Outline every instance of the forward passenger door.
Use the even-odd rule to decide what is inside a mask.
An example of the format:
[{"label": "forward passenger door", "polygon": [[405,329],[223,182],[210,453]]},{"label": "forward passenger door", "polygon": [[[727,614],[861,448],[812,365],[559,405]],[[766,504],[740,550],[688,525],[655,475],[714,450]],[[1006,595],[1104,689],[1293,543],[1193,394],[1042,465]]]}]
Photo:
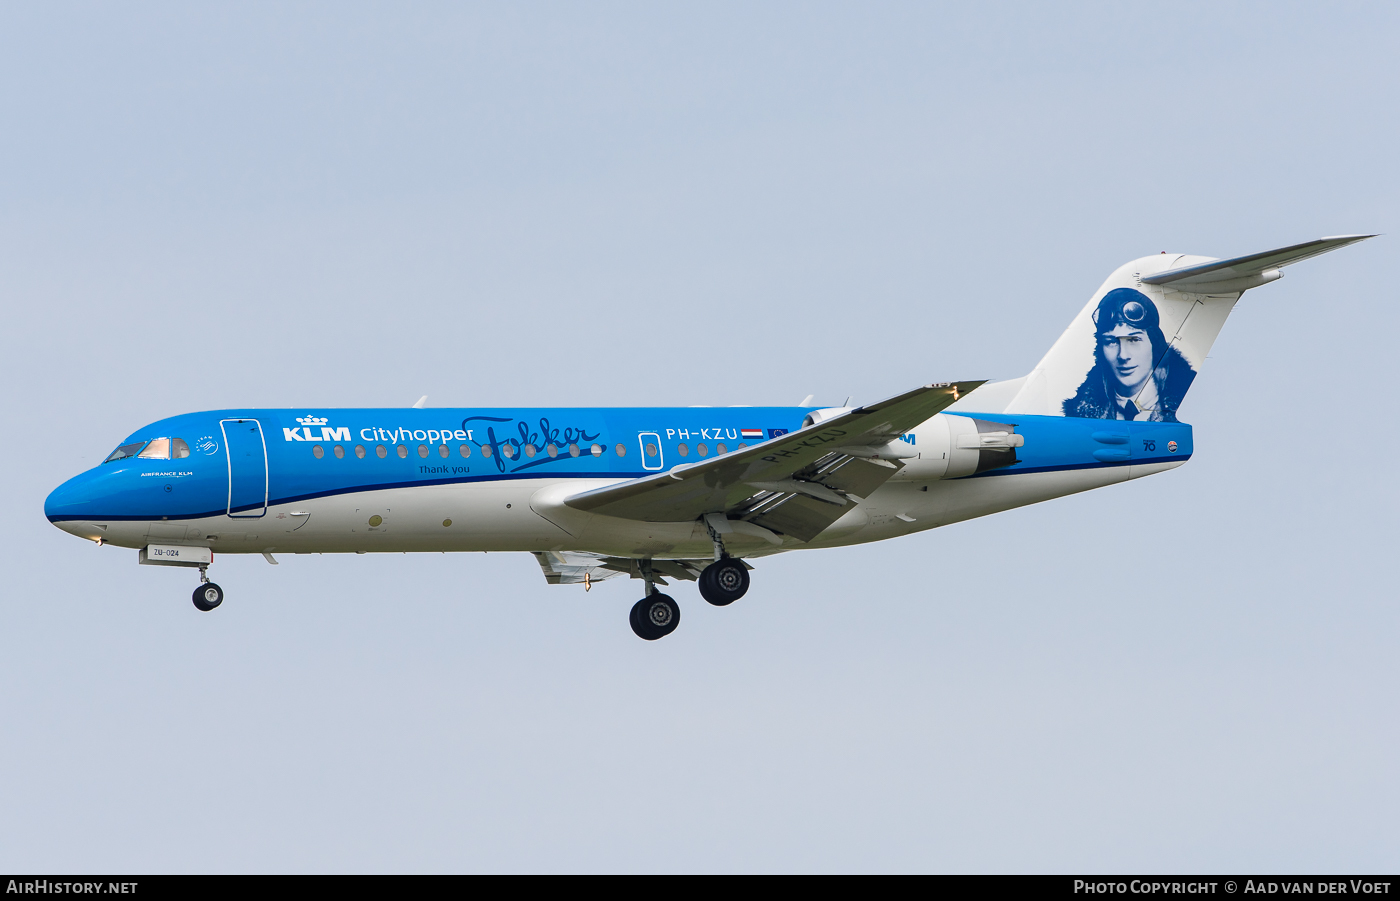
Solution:
[{"label": "forward passenger door", "polygon": [[268,491],[268,469],[266,447],[260,424],[256,419],[233,419],[221,421],[227,455],[229,482],[227,516],[235,518],[259,518],[266,514]]}]

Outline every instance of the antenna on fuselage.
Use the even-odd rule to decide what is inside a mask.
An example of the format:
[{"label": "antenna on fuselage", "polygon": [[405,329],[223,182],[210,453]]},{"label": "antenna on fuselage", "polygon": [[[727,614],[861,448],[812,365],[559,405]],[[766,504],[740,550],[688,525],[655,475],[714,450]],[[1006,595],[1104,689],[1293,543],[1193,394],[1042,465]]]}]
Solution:
[{"label": "antenna on fuselage", "polygon": [[424,395],[416,402],[411,406],[416,409],[421,409],[425,408],[428,399],[428,395]]}]

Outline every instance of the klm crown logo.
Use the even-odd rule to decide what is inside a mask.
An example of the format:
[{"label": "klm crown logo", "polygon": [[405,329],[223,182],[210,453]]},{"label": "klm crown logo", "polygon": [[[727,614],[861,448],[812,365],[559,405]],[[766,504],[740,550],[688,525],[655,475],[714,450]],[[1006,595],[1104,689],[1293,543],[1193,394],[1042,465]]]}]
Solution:
[{"label": "klm crown logo", "polygon": [[[351,441],[349,429],[344,427],[339,428],[327,427],[328,419],[308,414],[302,417],[297,417],[295,421],[300,424],[300,428],[290,428],[284,427],[284,441],[324,441],[328,442],[341,441]],[[319,428],[319,434],[313,433],[313,427]]]}]

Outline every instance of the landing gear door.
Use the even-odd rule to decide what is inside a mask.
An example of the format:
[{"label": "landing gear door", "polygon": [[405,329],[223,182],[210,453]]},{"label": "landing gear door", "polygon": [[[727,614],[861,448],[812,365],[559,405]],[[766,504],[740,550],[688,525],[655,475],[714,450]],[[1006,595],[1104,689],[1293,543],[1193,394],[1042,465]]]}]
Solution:
[{"label": "landing gear door", "polygon": [[221,421],[228,461],[229,485],[227,516],[235,518],[259,518],[266,514],[268,490],[268,468],[265,442],[259,421],[252,419],[232,419]]}]

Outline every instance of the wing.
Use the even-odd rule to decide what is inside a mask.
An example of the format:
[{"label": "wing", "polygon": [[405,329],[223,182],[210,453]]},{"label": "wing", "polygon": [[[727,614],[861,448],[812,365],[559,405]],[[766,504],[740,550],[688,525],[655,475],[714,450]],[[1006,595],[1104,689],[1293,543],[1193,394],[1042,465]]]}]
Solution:
[{"label": "wing", "polygon": [[898,438],[984,383],[972,381],[924,386],[880,402],[853,409],[782,436],[708,460],[565,498],[565,505],[592,513],[649,522],[685,522],[720,513],[719,531],[738,526],[737,531],[786,534],[808,542],[903,467],[899,460],[915,453]]}]

